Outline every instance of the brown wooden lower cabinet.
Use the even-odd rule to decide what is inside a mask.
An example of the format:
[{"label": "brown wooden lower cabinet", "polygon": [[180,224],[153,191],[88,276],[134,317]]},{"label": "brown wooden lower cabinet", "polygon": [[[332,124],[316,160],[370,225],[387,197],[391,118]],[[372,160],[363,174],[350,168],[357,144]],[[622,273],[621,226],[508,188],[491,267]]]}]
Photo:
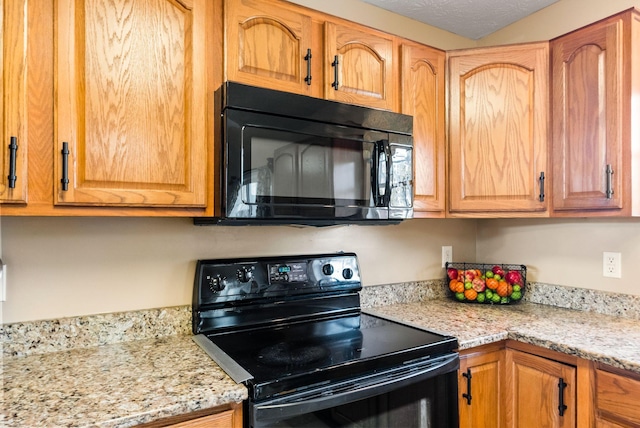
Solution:
[{"label": "brown wooden lower cabinet", "polygon": [[595,393],[596,428],[640,427],[640,374],[632,373],[598,364],[594,371]]},{"label": "brown wooden lower cabinet", "polygon": [[138,426],[141,428],[171,427],[172,428],[242,428],[243,424],[242,413],[242,403],[233,403],[235,404],[226,405],[194,412],[190,414],[172,417],[163,419]]},{"label": "brown wooden lower cabinet", "polygon": [[459,391],[459,402],[460,428],[505,428],[505,403],[502,397],[507,395],[504,389],[503,375],[505,368],[505,353],[504,342],[486,345],[460,352]]},{"label": "brown wooden lower cabinet", "polygon": [[[510,340],[460,351],[459,390],[460,428],[493,427],[499,428],[554,427],[605,428],[640,427],[640,408],[635,404],[640,393],[640,375],[598,365],[585,359],[540,347]],[[560,416],[560,406],[564,406]],[[562,403],[559,397],[562,391]]]},{"label": "brown wooden lower cabinet", "polygon": [[509,392],[505,398],[508,403],[506,407],[510,422],[510,426],[521,428],[538,428],[542,427],[557,428],[569,428],[576,427],[577,409],[576,385],[577,375],[575,366],[536,355],[512,349],[506,349],[506,363],[507,367],[506,378],[507,388]]}]

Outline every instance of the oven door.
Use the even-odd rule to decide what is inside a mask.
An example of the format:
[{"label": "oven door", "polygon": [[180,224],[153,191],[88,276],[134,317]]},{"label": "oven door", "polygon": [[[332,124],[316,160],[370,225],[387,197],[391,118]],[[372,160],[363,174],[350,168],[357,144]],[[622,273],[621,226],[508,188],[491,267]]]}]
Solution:
[{"label": "oven door", "polygon": [[228,108],[225,112],[224,124],[226,165],[223,210],[225,217],[231,219],[312,219],[385,220],[391,218],[403,219],[412,216],[412,156],[411,137],[349,127]]},{"label": "oven door", "polygon": [[386,427],[395,426],[423,428],[442,427],[457,427],[459,423],[457,393],[457,370],[459,366],[459,358],[457,352],[446,355],[405,364],[403,366],[324,385],[291,394],[287,394],[271,400],[248,404],[247,425],[254,428],[265,427]]}]

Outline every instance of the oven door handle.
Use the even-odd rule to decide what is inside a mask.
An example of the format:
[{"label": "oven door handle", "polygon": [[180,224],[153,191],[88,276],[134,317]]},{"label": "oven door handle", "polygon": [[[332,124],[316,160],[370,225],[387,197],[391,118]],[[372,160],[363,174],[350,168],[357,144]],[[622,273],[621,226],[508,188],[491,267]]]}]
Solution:
[{"label": "oven door handle", "polygon": [[253,428],[268,426],[271,422],[309,413],[384,394],[411,384],[456,371],[459,367],[459,357],[457,353],[452,353],[400,369],[393,369],[381,372],[374,376],[358,378],[319,388],[315,391],[305,391],[301,393],[283,396],[265,402],[255,403],[249,406],[251,422]]}]

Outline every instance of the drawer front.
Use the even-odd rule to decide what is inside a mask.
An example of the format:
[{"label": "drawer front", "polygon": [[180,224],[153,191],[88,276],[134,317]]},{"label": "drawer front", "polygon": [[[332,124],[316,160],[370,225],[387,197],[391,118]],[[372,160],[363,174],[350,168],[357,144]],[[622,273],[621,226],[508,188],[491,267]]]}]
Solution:
[{"label": "drawer front", "polygon": [[629,376],[610,372],[600,369],[596,369],[596,407],[598,418],[617,423],[623,426],[640,426],[640,406],[638,406],[638,398],[640,395],[640,376],[629,373]]}]

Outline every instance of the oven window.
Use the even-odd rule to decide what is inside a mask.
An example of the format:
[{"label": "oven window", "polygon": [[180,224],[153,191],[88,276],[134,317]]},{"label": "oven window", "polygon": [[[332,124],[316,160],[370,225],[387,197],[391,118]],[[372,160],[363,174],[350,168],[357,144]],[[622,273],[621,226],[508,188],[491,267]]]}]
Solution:
[{"label": "oven window", "polygon": [[[374,143],[338,137],[324,137],[258,127],[244,126],[242,133],[243,148],[242,159],[242,202],[247,205],[296,206],[305,205],[323,207],[367,207],[371,205],[372,163]],[[282,208],[278,213],[286,215],[286,208]]]},{"label": "oven window", "polygon": [[260,426],[271,427],[339,427],[360,428],[401,427],[424,428],[437,428],[458,426],[458,414],[456,372],[451,372],[425,381],[402,387],[389,393],[343,405],[302,415]]}]

